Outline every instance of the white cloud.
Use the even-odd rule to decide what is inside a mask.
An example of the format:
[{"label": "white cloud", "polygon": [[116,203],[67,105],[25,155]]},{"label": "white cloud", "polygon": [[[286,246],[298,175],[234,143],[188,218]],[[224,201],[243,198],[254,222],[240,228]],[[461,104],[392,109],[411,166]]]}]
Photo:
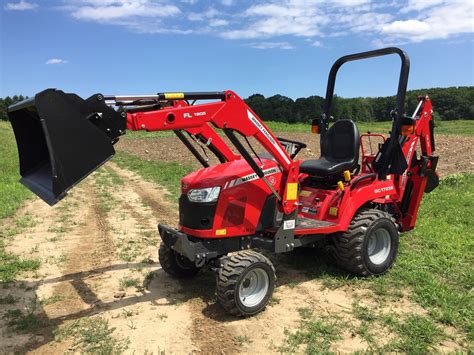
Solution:
[{"label": "white cloud", "polygon": [[[234,0],[221,0],[213,2],[205,2],[197,0],[180,0],[176,2],[169,2],[165,0],[63,0],[67,5],[63,8],[78,20],[93,21],[101,24],[123,26],[136,32],[147,33],[164,33],[183,34],[198,33],[233,40],[251,40],[250,46],[261,49],[290,47],[295,37],[308,39],[307,45],[318,46],[319,41],[314,38],[339,37],[351,37],[351,40],[361,40],[378,44],[386,43],[395,44],[415,42],[434,39],[443,39],[463,33],[474,33],[473,10],[474,0],[317,0],[263,0],[245,5]],[[212,4],[202,7],[198,4]]]},{"label": "white cloud", "polygon": [[215,8],[211,7],[205,11],[199,13],[193,12],[189,13],[187,17],[189,20],[194,21],[203,21],[207,19],[211,19],[221,14]]},{"label": "white cloud", "polygon": [[318,40],[313,41],[311,42],[311,46],[318,47],[322,47],[322,42]]},{"label": "white cloud", "polygon": [[129,19],[135,16],[140,17],[163,17],[176,15],[181,13],[178,7],[175,6],[148,0],[120,0],[114,1],[106,0],[102,1],[92,0],[83,0],[81,5],[76,8],[72,13],[72,16],[78,19],[97,21],[111,21],[126,18],[124,19]]},{"label": "white cloud", "polygon": [[406,6],[402,7],[400,11],[401,13],[405,13],[413,11],[419,11],[438,5],[442,4],[446,1],[444,0],[408,0]]},{"label": "white cloud", "polygon": [[425,40],[444,39],[454,35],[465,33],[474,33],[474,20],[473,16],[474,10],[474,2],[470,0],[458,0],[442,2],[433,0],[431,1],[424,1],[417,6],[422,6],[423,11],[415,16],[405,20],[397,20],[387,24],[382,27],[382,33],[389,36],[388,40],[405,40],[411,42],[420,42]]},{"label": "white cloud", "polygon": [[209,26],[213,27],[217,27],[226,26],[230,23],[226,20],[222,19],[211,19],[209,22]]},{"label": "white cloud", "polygon": [[243,13],[243,17],[251,19],[250,23],[243,29],[236,29],[223,32],[221,36],[229,39],[252,38],[262,38],[287,35],[305,37],[310,37],[320,34],[320,26],[324,24],[328,21],[324,14],[312,1],[300,0],[290,0],[286,2],[274,3],[267,3],[251,6]]},{"label": "white cloud", "polygon": [[47,60],[45,64],[50,65],[57,65],[64,64],[68,63],[68,61],[63,59],[57,58],[54,58]]},{"label": "white cloud", "polygon": [[287,42],[260,42],[258,43],[251,43],[247,44],[247,46],[252,48],[259,49],[284,49],[286,50],[295,48],[289,43]]},{"label": "white cloud", "polygon": [[37,8],[38,6],[38,4],[34,3],[30,3],[26,1],[22,0],[17,3],[7,3],[4,8],[7,10],[14,10],[19,11],[32,10]]}]

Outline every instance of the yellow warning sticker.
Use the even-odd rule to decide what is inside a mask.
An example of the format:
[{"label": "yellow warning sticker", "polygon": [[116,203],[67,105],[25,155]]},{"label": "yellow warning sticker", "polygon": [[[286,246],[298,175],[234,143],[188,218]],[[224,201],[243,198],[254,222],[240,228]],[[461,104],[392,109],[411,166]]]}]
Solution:
[{"label": "yellow warning sticker", "polygon": [[226,235],[227,231],[226,229],[220,229],[216,230],[216,235]]},{"label": "yellow warning sticker", "polygon": [[184,93],[166,93],[164,94],[165,98],[166,99],[184,99]]},{"label": "yellow warning sticker", "polygon": [[311,196],[312,192],[311,194],[311,191],[305,190],[301,190],[299,196],[302,197],[307,197]]},{"label": "yellow warning sticker", "polygon": [[330,207],[329,212],[329,214],[333,216],[337,216],[338,212],[338,208],[336,207]]},{"label": "yellow warning sticker", "polygon": [[289,200],[295,200],[297,199],[298,187],[298,183],[288,183],[287,186],[286,195],[286,199]]}]

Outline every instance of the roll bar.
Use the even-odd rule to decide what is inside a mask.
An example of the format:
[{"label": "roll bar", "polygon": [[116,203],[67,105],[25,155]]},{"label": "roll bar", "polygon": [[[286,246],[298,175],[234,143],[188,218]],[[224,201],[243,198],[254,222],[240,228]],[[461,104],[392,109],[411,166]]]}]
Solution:
[{"label": "roll bar", "polygon": [[400,49],[395,47],[386,48],[343,56],[336,61],[331,68],[328,79],[323,116],[321,122],[325,123],[320,127],[320,131],[323,136],[327,129],[327,121],[331,115],[334,92],[337,73],[341,66],[347,62],[376,57],[394,54],[399,54],[401,61],[401,67],[398,86],[396,104],[396,114],[395,121],[398,121],[403,113],[404,104],[410,67],[410,61],[407,53]]},{"label": "roll bar", "polygon": [[340,58],[335,62],[331,68],[328,79],[324,109],[319,122],[319,130],[322,139],[328,128],[328,121],[331,115],[335,85],[337,73],[341,66],[347,62],[394,54],[397,54],[401,60],[401,66],[396,101],[396,109],[391,113],[393,121],[391,133],[381,157],[378,167],[379,179],[385,179],[390,169],[395,149],[394,147],[398,142],[398,138],[400,133],[401,119],[403,115],[405,98],[409,74],[410,65],[410,61],[406,52],[396,47],[390,47],[381,49],[347,55]]}]

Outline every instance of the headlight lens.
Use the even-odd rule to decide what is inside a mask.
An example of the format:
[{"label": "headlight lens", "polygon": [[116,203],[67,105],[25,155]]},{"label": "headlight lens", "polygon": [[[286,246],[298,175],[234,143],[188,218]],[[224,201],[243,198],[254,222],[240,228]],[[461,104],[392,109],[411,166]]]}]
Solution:
[{"label": "headlight lens", "polygon": [[221,189],[218,185],[215,187],[206,188],[200,189],[192,189],[187,193],[188,199],[192,202],[199,202],[204,203],[209,202],[213,202],[217,200]]}]

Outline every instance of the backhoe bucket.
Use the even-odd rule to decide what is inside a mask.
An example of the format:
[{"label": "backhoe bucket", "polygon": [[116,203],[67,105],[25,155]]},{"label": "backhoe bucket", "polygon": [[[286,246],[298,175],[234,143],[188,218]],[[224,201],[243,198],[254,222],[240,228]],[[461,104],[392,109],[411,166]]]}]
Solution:
[{"label": "backhoe bucket", "polygon": [[66,195],[67,191],[98,168],[115,154],[113,145],[125,131],[126,123],[126,116],[105,105],[103,94],[96,94],[85,100],[74,94],[67,94],[61,91],[53,89],[47,89],[30,98],[9,107],[8,114],[16,139],[19,154],[21,183],[50,205],[54,205]]}]

